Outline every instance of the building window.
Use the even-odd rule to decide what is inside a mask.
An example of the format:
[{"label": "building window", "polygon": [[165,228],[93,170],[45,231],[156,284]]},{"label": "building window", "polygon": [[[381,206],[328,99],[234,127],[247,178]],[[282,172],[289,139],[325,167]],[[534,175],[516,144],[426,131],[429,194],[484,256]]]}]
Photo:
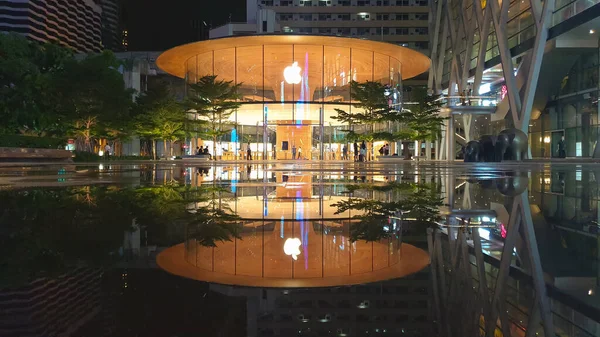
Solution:
[{"label": "building window", "polygon": [[350,21],[351,19],[351,18],[350,14],[339,14],[338,17],[339,20],[346,21]]},{"label": "building window", "polygon": [[331,20],[331,14],[319,14],[318,18],[320,22],[321,21],[326,21]]},{"label": "building window", "polygon": [[358,2],[357,0],[357,5],[360,6],[368,6],[370,5],[370,1],[359,0]]},{"label": "building window", "polygon": [[389,14],[377,14],[376,17],[377,20],[385,20],[385,21],[389,20],[390,17]]},{"label": "building window", "polygon": [[376,2],[377,6],[388,6],[390,5],[390,1],[388,0],[379,0]]},{"label": "building window", "polygon": [[399,35],[408,35],[409,33],[409,32],[408,28],[396,28],[396,34]]},{"label": "building window", "polygon": [[379,35],[389,35],[390,33],[390,29],[388,27],[384,27],[384,28],[379,27],[377,28],[376,29],[376,34]]},{"label": "building window", "polygon": [[428,28],[426,27],[422,27],[420,28],[414,28],[414,35],[427,35],[428,33]]},{"label": "building window", "polygon": [[420,6],[428,6],[428,0],[415,0],[415,5]]},{"label": "building window", "polygon": [[272,0],[261,0],[261,4],[267,6],[273,6],[273,2],[275,1]]},{"label": "building window", "polygon": [[318,31],[319,34],[331,34],[331,29],[327,28],[319,28]]},{"label": "building window", "polygon": [[279,20],[284,21],[293,20],[293,14],[289,13],[280,13],[279,16]]},{"label": "building window", "polygon": [[312,28],[308,27],[303,27],[305,28],[299,28],[299,32],[302,33],[312,33]]},{"label": "building window", "polygon": [[343,6],[351,6],[351,1],[349,0],[338,0],[338,5]]},{"label": "building window", "polygon": [[300,14],[300,20],[307,21],[312,21],[312,14]]},{"label": "building window", "polygon": [[415,48],[420,49],[428,49],[429,45],[430,44],[426,41],[417,41],[419,42],[415,42]]},{"label": "building window", "polygon": [[291,6],[293,5],[293,1],[289,0],[281,0],[280,2],[280,6]]},{"label": "building window", "polygon": [[396,16],[396,20],[407,20],[409,19],[409,15],[407,14],[401,14],[397,13]]},{"label": "building window", "polygon": [[409,6],[409,0],[397,0],[396,3],[397,6]]},{"label": "building window", "polygon": [[319,0],[319,6],[331,6],[331,0]]},{"label": "building window", "polygon": [[366,35],[370,35],[370,28],[358,28],[358,35],[362,36]]},{"label": "building window", "polygon": [[351,35],[351,29],[349,28],[338,28],[338,30],[339,34],[347,36]]},{"label": "building window", "polygon": [[303,0],[305,1],[301,1],[300,4],[304,6],[308,7],[312,6],[312,0]]},{"label": "building window", "polygon": [[422,13],[420,14],[414,14],[414,20],[428,20],[428,13]]},{"label": "building window", "polygon": [[370,14],[366,13],[358,13],[357,15],[357,19],[360,21],[365,21],[370,19]]}]

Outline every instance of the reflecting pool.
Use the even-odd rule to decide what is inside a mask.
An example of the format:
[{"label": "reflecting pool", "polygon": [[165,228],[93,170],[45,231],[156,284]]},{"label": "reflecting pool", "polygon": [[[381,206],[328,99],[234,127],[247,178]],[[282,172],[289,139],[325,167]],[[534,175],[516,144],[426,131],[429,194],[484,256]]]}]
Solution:
[{"label": "reflecting pool", "polygon": [[600,336],[600,235],[599,230],[600,168],[595,165],[471,165],[448,163],[408,164],[397,165],[311,162],[294,164],[220,165],[191,166],[174,163],[0,166],[0,336],[197,336],[474,336],[479,335]]}]

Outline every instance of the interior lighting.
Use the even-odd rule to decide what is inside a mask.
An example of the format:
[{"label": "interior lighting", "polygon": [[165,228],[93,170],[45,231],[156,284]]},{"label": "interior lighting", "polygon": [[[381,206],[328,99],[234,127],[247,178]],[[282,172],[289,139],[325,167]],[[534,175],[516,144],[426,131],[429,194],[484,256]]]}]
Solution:
[{"label": "interior lighting", "polygon": [[595,32],[595,30],[594,29],[590,29],[589,32],[589,34],[594,34]]},{"label": "interior lighting", "polygon": [[294,62],[292,65],[285,68],[283,73],[285,81],[289,84],[298,84],[301,82],[302,78],[301,73],[301,69],[298,65],[298,62]]},{"label": "interior lighting", "polygon": [[289,238],[285,241],[283,249],[285,254],[292,257],[295,260],[297,260],[298,255],[302,254],[301,253],[300,249],[301,243],[300,239],[296,238]]}]

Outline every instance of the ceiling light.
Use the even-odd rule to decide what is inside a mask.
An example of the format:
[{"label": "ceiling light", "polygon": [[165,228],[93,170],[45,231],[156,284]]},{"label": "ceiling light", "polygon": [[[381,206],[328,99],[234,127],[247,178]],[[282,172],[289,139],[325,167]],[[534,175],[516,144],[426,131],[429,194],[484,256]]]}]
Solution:
[{"label": "ceiling light", "polygon": [[589,34],[594,34],[595,32],[595,30],[594,29],[590,29],[589,32]]}]

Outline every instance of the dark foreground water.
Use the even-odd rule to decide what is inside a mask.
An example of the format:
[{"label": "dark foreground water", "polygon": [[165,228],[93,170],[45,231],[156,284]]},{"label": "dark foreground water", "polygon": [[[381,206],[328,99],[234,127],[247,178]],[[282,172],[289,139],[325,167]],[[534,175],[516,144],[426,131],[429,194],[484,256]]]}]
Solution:
[{"label": "dark foreground water", "polygon": [[[600,336],[599,200],[600,166],[582,165],[528,166],[524,165],[468,166],[460,164],[378,165],[303,163],[299,164],[190,166],[163,164],[119,164],[0,167],[0,336],[442,336],[515,335]],[[431,265],[403,277],[356,284],[351,277],[384,271],[391,267],[414,262],[415,257],[401,251],[401,245],[411,245],[431,254]],[[181,261],[193,271],[216,273],[218,282],[208,282],[172,275],[158,266],[155,260],[162,251],[182,244]],[[261,282],[273,279],[299,281],[295,287],[274,287]],[[310,283],[324,280],[336,282],[323,288]],[[247,278],[240,287],[235,277]]]}]

